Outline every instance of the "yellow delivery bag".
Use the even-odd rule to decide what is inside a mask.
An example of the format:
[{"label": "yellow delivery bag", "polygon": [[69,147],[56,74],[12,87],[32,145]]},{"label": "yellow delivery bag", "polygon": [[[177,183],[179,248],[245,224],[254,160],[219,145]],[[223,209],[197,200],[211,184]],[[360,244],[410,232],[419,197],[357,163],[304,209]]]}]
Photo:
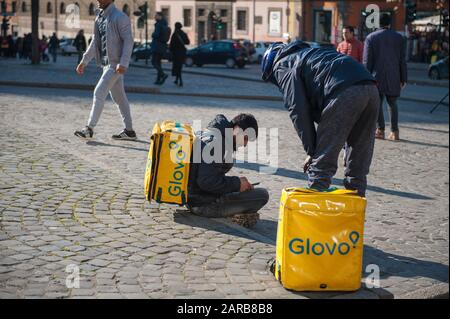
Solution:
[{"label": "yellow delivery bag", "polygon": [[147,163],[144,182],[145,192],[145,196],[149,201],[154,200],[159,203],[165,203],[183,205],[187,202],[188,196],[188,186],[190,163],[193,146],[194,134],[190,125],[180,123],[173,121],[165,121],[155,124],[151,137]]},{"label": "yellow delivery bag", "polygon": [[327,192],[320,192],[308,189],[296,188],[287,188],[282,191],[277,233],[275,275],[285,288],[297,291],[351,291],[358,290],[361,286],[363,246],[363,239],[366,199],[357,195],[356,191],[342,190],[335,190]]}]

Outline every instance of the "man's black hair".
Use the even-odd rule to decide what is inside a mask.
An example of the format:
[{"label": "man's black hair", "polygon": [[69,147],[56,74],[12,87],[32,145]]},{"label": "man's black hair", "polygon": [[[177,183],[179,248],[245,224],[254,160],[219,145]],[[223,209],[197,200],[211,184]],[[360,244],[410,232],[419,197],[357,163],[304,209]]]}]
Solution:
[{"label": "man's black hair", "polygon": [[255,138],[259,137],[258,136],[258,125],[257,121],[253,115],[251,114],[247,114],[243,113],[238,115],[231,120],[231,122],[234,126],[238,126],[244,131],[250,128],[254,129],[255,133]]},{"label": "man's black hair", "polygon": [[343,29],[347,29],[349,31],[353,34],[354,34],[354,27],[349,25],[347,25],[343,27]]},{"label": "man's black hair", "polygon": [[383,13],[380,18],[380,26],[383,27],[387,27],[391,25],[391,16],[389,14],[385,13]]}]

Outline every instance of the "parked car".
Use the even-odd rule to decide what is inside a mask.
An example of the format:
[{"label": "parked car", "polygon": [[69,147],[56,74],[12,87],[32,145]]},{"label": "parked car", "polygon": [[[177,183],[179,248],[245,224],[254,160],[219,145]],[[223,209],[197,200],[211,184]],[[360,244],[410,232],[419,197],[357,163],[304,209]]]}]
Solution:
[{"label": "parked car", "polygon": [[74,39],[72,38],[65,38],[60,41],[60,48],[61,54],[65,56],[67,55],[69,56],[73,54],[78,54],[78,52],[75,45],[74,44]]},{"label": "parked car", "polygon": [[[151,42],[147,42],[147,43],[140,44],[135,46],[132,53],[132,59],[136,62],[147,59],[151,60],[151,55],[152,57],[151,50]],[[170,61],[172,60],[170,51],[168,50],[164,56],[163,59]]]},{"label": "parked car", "polygon": [[429,78],[430,78],[434,80],[444,79],[448,79],[449,77],[449,57],[440,60],[433,63],[429,66],[428,73]]},{"label": "parked car", "polygon": [[260,64],[264,55],[264,54],[267,49],[272,43],[273,42],[256,42],[254,46],[255,50],[254,54],[251,56],[250,60],[252,63],[256,63]]},{"label": "parked car", "polygon": [[151,44],[152,43],[148,42],[146,43],[135,45],[135,47],[133,50],[132,55],[132,59],[136,62],[137,62],[142,59],[151,59],[151,53],[150,48]]},{"label": "parked car", "polygon": [[185,63],[188,67],[195,65],[199,67],[208,64],[223,64],[230,68],[238,67],[243,68],[248,60],[246,53],[246,49],[241,46],[238,42],[231,40],[219,40],[205,43],[193,49],[187,51],[187,55]]}]

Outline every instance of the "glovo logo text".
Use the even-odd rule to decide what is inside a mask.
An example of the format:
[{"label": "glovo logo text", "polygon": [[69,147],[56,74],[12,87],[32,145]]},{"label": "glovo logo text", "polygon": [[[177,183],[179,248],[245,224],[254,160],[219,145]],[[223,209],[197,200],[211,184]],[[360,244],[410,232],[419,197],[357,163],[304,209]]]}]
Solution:
[{"label": "glovo logo text", "polygon": [[358,242],[360,238],[360,234],[356,231],[352,231],[348,236],[349,242],[345,241],[340,243],[332,242],[316,242],[308,238],[304,239],[298,238],[293,238],[289,243],[289,248],[290,252],[296,255],[313,255],[317,256],[328,255],[332,256],[336,254],[345,255],[349,253],[351,249],[355,249]]},{"label": "glovo logo text", "polygon": [[185,166],[184,161],[186,158],[186,153],[179,144],[175,141],[170,141],[169,146],[171,152],[176,152],[173,154],[175,160],[173,161],[175,165],[169,181],[168,193],[172,196],[180,196],[183,190],[182,186],[184,178],[184,172],[183,170]]}]

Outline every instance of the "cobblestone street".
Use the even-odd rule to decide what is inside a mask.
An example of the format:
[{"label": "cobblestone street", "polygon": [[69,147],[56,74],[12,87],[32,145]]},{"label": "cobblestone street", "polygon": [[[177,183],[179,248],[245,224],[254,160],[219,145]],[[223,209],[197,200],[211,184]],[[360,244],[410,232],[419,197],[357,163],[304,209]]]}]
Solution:
[{"label": "cobblestone street", "polygon": [[[110,135],[121,130],[121,121],[116,107],[108,101],[92,141],[85,143],[73,137],[73,131],[84,126],[90,109],[91,91],[22,88],[0,86],[1,146],[0,162],[0,298],[28,297],[39,298],[171,298],[381,298],[420,297],[433,291],[448,293],[449,132],[448,108],[442,105],[434,114],[429,114],[430,104],[400,101],[400,142],[377,141],[374,161],[369,179],[366,216],[364,264],[377,264],[381,271],[381,287],[370,289],[366,287],[355,293],[295,293],[284,289],[268,271],[267,263],[274,255],[279,199],[283,187],[305,185],[305,176],[300,169],[305,155],[287,114],[280,102],[130,94],[134,124],[139,140],[135,142],[122,142],[111,140]],[[271,200],[262,211],[261,220],[254,229],[247,230],[224,220],[210,220],[191,215],[184,208],[146,203],[143,194],[143,179],[151,129],[156,121],[173,118],[190,124],[194,120],[202,120],[203,126],[219,112],[231,117],[241,112],[253,112],[263,128],[277,127],[279,132],[278,150],[279,154],[278,171],[272,175],[260,174],[258,169],[271,165],[266,162],[238,163],[231,173],[245,176],[269,189]],[[66,288],[66,265],[79,265],[81,280],[80,289]],[[339,186],[343,175],[340,169],[334,183]]]}]

